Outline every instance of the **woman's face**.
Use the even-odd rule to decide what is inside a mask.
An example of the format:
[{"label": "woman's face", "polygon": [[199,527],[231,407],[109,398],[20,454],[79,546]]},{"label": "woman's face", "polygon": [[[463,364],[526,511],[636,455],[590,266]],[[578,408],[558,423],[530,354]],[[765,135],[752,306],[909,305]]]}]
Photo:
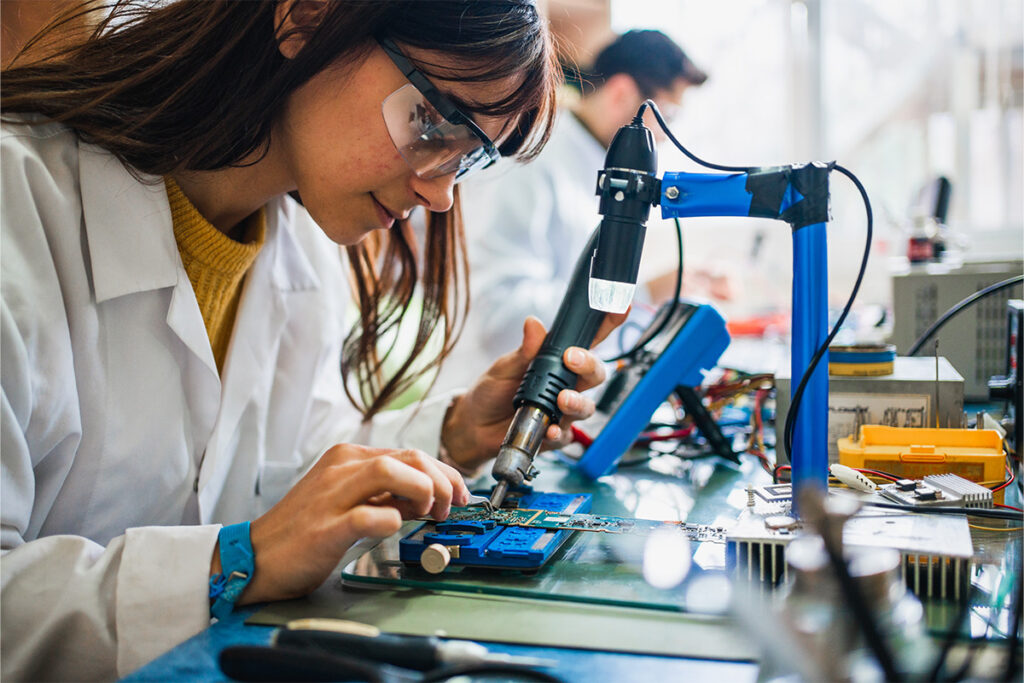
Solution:
[{"label": "woman's face", "polygon": [[[327,68],[293,93],[271,141],[272,152],[300,195],[304,205],[329,238],[341,245],[355,245],[373,230],[390,228],[396,219],[406,218],[418,204],[438,213],[452,208],[455,173],[431,179],[419,178],[401,157],[390,136],[381,112],[384,99],[409,82],[377,44],[362,62]],[[486,83],[433,82],[441,92],[472,101],[495,101],[517,85],[515,78]],[[474,116],[475,123],[494,141],[505,129],[509,119]],[[408,56],[445,65],[445,56],[403,48]]]}]

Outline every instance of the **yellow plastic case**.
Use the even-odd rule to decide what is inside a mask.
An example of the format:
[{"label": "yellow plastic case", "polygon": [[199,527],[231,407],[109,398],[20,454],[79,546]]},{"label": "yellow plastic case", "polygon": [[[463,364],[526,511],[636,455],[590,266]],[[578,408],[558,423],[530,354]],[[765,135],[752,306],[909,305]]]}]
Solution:
[{"label": "yellow plastic case", "polygon": [[[846,437],[838,439],[839,462],[848,467],[879,470],[910,479],[919,479],[932,474],[952,473],[988,487],[996,485],[1006,479],[1005,462],[1001,436],[994,430],[914,428],[901,428],[877,425],[866,425],[861,427],[859,438]],[[993,497],[995,502],[1002,504],[1004,491],[997,491]]]}]

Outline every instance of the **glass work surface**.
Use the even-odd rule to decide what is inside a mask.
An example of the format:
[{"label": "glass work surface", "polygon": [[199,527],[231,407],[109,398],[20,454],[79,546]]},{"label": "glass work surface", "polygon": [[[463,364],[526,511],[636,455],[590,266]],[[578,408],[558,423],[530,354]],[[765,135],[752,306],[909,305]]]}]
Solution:
[{"label": "glass work surface", "polygon": [[[726,544],[712,541],[691,541],[679,530],[663,530],[648,534],[635,534],[575,531],[543,568],[533,572],[450,566],[443,574],[430,574],[417,565],[404,565],[399,559],[399,540],[423,522],[408,522],[399,534],[383,541],[343,569],[344,580],[431,589],[562,600],[673,611],[724,611],[729,591],[714,589],[722,586]],[[764,484],[768,477],[747,464],[742,469],[717,459],[684,461],[671,457],[657,458],[639,467],[628,467],[595,483],[577,475],[552,456],[545,456],[533,488],[538,491],[593,494],[593,514],[630,518],[689,522],[716,526],[734,518],[746,500],[739,484],[750,478]]]}]

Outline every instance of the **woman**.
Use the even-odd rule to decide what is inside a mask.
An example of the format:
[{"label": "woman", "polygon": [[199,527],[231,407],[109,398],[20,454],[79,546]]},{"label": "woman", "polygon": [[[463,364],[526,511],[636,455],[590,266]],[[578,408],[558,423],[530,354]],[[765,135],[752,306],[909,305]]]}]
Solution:
[{"label": "woman", "polygon": [[[555,72],[549,38],[533,4],[524,0],[227,2],[117,3],[90,38],[44,62],[18,61],[3,74],[2,546],[4,678],[107,678],[126,673],[201,629],[239,604],[296,597],[319,586],[356,539],[392,535],[406,517],[429,514],[441,520],[468,495],[461,477],[493,456],[511,417],[511,397],[545,333],[536,319],[525,322],[521,348],[501,358],[466,394],[423,404],[409,414],[381,410],[415,379],[431,336],[438,330],[447,352],[454,340],[464,254],[453,182],[506,154],[528,158],[540,148],[551,124]],[[424,298],[416,342],[397,372],[384,373],[388,338],[408,307],[418,280]],[[565,359],[586,388],[603,380],[603,368],[588,351],[570,348]],[[575,391],[563,391],[558,400],[569,421],[590,415],[594,405]],[[431,212],[421,255],[405,219],[419,205]],[[358,301],[361,322],[351,333],[341,326],[348,297]],[[547,434],[557,444],[566,425]]]}]

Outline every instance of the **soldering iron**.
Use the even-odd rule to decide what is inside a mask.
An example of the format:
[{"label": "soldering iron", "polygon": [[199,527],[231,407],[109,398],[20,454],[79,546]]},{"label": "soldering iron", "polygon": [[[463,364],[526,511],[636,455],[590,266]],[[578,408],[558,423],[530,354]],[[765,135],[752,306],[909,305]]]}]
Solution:
[{"label": "soldering iron", "polygon": [[510,487],[520,486],[534,476],[533,460],[539,450],[549,426],[560,421],[563,416],[557,405],[557,395],[564,389],[575,387],[577,376],[563,364],[562,356],[569,346],[590,347],[607,312],[622,313],[628,309],[634,295],[650,209],[660,196],[660,181],[656,178],[657,158],[653,134],[642,122],[642,110],[631,123],[620,128],[612,142],[597,181],[601,222],[580,257],[553,324],[514,397],[515,414],[495,461],[491,474],[497,482],[490,499],[492,507],[500,507]]}]

